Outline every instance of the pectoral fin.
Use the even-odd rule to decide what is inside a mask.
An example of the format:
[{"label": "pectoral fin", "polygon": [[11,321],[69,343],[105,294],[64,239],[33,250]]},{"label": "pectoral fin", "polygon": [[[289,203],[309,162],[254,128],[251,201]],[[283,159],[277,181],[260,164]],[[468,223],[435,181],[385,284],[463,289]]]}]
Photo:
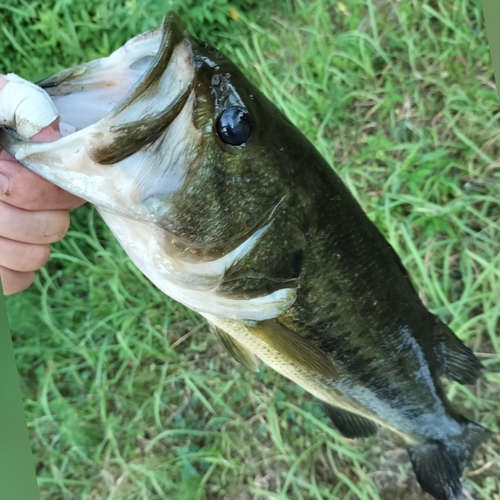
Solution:
[{"label": "pectoral fin", "polygon": [[219,340],[227,352],[231,355],[243,366],[255,372],[258,371],[258,361],[255,355],[254,355],[240,343],[224,331],[212,325],[212,328]]},{"label": "pectoral fin", "polygon": [[376,424],[370,420],[366,418],[335,406],[322,402],[322,406],[325,413],[330,419],[339,432],[345,437],[353,439],[356,438],[363,438],[373,436],[377,434],[378,428]]},{"label": "pectoral fin", "polygon": [[329,379],[335,380],[339,378],[338,371],[329,357],[317,347],[310,342],[303,338],[297,333],[282,325],[273,320],[267,320],[258,323],[252,326],[247,326],[248,330],[272,347],[288,358],[295,364],[309,371],[313,372]]}]

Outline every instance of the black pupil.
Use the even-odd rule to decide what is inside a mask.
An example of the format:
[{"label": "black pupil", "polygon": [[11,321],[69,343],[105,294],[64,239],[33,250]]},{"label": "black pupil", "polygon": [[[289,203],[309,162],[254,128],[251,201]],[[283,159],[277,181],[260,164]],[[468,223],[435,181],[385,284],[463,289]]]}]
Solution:
[{"label": "black pupil", "polygon": [[217,132],[222,141],[231,145],[240,145],[244,143],[249,139],[251,130],[249,116],[243,109],[234,107],[226,109],[220,116],[217,123]]}]

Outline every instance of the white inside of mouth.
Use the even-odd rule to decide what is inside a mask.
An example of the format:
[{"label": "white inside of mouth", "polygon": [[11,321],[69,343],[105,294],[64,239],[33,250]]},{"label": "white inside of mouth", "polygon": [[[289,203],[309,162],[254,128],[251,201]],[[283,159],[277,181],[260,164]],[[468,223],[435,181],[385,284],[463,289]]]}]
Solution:
[{"label": "white inside of mouth", "polygon": [[54,96],[52,98],[60,116],[60,126],[63,137],[94,124],[109,114],[113,109],[128,93],[140,79],[150,66],[158,50],[161,36],[159,31],[149,37],[139,36],[134,38],[107,57],[89,63],[85,66],[86,71],[82,73],[81,78],[75,78],[66,95]]}]

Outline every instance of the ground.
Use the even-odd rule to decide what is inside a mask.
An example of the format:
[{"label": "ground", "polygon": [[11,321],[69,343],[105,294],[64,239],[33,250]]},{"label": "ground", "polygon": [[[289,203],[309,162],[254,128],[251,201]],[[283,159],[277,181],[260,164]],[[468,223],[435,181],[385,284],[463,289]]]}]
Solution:
[{"label": "ground", "polygon": [[[15,72],[35,81],[62,69],[107,54],[136,34],[159,24],[167,5],[178,10],[191,31],[229,55],[294,122],[332,164],[403,259],[426,305],[470,345],[486,366],[485,377],[473,386],[447,385],[449,397],[464,414],[491,429],[500,431],[500,348],[498,340],[500,306],[499,105],[479,1],[453,0],[374,1],[292,0],[277,3],[250,1],[75,1],[38,0],[3,4],[0,72]],[[42,500],[121,500],[406,499],[422,499],[402,443],[388,431],[368,440],[345,440],[328,424],[316,402],[304,391],[263,365],[256,375],[243,369],[225,353],[200,317],[160,294],[131,264],[90,205],[74,211],[69,236],[54,247],[51,260],[30,290],[7,300]],[[471,499],[500,500],[500,440],[498,435],[480,448],[464,478]]]}]

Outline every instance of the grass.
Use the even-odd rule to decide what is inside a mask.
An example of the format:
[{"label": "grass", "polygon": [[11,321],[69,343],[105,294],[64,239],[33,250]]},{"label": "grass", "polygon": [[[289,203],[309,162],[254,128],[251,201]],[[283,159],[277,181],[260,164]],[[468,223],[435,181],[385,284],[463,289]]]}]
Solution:
[{"label": "grass", "polygon": [[[484,379],[471,388],[450,383],[447,393],[463,413],[493,430],[500,431],[500,353],[499,328],[500,304],[499,107],[479,0],[362,1],[289,0],[272,4],[252,1],[130,1],[1,0],[0,72],[15,72],[36,81],[60,69],[108,54],[135,34],[159,24],[167,5],[178,10],[190,29],[231,56],[289,116],[329,160],[400,255],[427,305],[470,344],[487,368]],[[408,499],[422,498],[401,443],[384,431],[376,438],[354,442],[342,438],[328,424],[315,401],[301,389],[264,366],[255,375],[244,370],[225,354],[199,317],[161,294],[133,267],[90,206],[74,211],[70,235],[53,248],[52,259],[30,290],[7,299],[42,500],[95,500]],[[463,476],[472,499],[500,500],[500,439],[495,437],[477,451],[472,468]]]}]

